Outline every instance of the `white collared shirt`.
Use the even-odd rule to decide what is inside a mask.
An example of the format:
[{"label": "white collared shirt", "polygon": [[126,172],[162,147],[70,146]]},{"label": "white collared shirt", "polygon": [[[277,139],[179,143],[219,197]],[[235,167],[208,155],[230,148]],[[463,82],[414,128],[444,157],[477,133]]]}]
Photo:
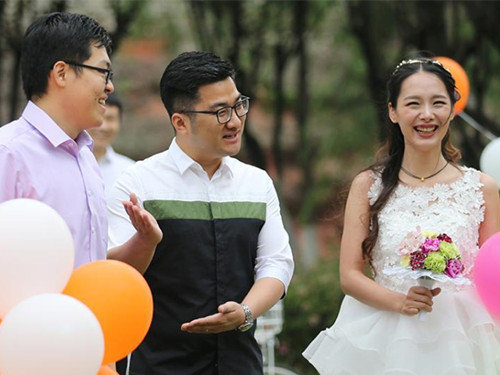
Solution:
[{"label": "white collared shirt", "polygon": [[135,163],[135,161],[123,155],[116,153],[111,146],[107,146],[105,155],[97,162],[99,166],[105,186],[105,191],[107,199],[109,199],[111,190],[115,181],[124,170]]},{"label": "white collared shirt", "polygon": [[122,200],[128,200],[129,192],[135,192],[142,202],[150,201],[209,202],[241,202],[265,204],[265,221],[258,236],[257,251],[254,270],[256,280],[265,277],[271,277],[281,280],[287,290],[293,271],[293,260],[287,232],[285,231],[280,213],[279,202],[272,180],[265,171],[230,157],[224,157],[219,168],[210,179],[199,163],[195,161],[182,151],[174,138],[168,150],[136,163],[121,174],[110,193],[108,204],[109,212],[109,248],[123,244],[134,234],[135,230],[122,206]]}]

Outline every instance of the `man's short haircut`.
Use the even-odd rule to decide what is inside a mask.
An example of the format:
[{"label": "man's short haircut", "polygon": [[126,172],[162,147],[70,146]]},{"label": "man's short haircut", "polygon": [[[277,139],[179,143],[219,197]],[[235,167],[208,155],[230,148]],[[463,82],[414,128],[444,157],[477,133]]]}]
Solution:
[{"label": "man's short haircut", "polygon": [[107,99],[106,100],[106,106],[114,106],[118,108],[120,116],[122,115],[123,107],[122,101],[121,100],[119,96],[114,92],[110,94],[109,94]]},{"label": "man's short haircut", "polygon": [[[41,16],[28,27],[24,36],[22,51],[21,69],[24,91],[28,100],[34,97],[40,97],[46,93],[49,73],[56,62],[69,60],[82,63],[91,57],[91,46],[104,47],[109,55],[111,51],[111,39],[107,31],[93,19],[85,15],[61,12],[56,12]],[[80,72],[80,67],[72,66],[75,71]]]},{"label": "man's short haircut", "polygon": [[160,82],[160,92],[162,101],[170,116],[177,111],[191,109],[199,99],[199,87],[208,84],[220,81],[230,77],[234,80],[235,76],[235,71],[231,63],[222,59],[214,54],[209,52],[185,52],[176,57],[166,68]]}]

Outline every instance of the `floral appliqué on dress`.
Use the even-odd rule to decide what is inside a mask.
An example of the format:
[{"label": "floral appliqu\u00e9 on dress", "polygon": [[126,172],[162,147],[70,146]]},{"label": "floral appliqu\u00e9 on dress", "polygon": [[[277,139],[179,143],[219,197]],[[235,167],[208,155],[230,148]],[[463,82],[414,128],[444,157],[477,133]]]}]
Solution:
[{"label": "floral appliqu\u00e9 on dress", "polygon": [[[379,235],[373,251],[373,265],[377,273],[375,278],[377,282],[392,290],[406,292],[409,286],[404,281],[385,276],[381,271],[385,268],[399,264],[398,246],[404,238],[406,234],[415,230],[417,226],[424,228],[430,228],[441,233],[447,233],[454,241],[460,250],[464,267],[464,276],[471,279],[474,260],[479,249],[478,245],[479,227],[484,218],[484,200],[481,188],[484,186],[480,181],[480,172],[472,168],[460,167],[463,174],[458,180],[448,184],[438,183],[429,187],[415,187],[399,184],[378,216],[379,226]],[[373,183],[369,190],[368,197],[371,205],[375,202],[382,189],[381,175],[377,173],[372,173]]]}]

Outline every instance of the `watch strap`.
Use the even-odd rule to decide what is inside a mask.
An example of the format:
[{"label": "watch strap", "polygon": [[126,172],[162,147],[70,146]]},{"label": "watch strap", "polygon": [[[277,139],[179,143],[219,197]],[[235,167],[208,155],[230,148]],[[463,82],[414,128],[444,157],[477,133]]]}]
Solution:
[{"label": "watch strap", "polygon": [[254,320],[251,310],[249,306],[243,303],[240,304],[245,314],[245,319],[244,323],[237,328],[240,331],[244,332],[251,328],[253,326],[255,318]]}]

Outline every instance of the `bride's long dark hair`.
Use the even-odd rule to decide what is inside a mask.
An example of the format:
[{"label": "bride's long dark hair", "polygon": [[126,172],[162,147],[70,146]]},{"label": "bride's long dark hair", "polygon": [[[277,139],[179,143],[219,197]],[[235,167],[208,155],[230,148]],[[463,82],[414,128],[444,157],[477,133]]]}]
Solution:
[{"label": "bride's long dark hair", "polygon": [[[362,243],[363,258],[372,266],[372,251],[377,241],[379,229],[378,215],[387,203],[399,181],[399,174],[404,152],[404,138],[399,125],[391,123],[387,117],[387,135],[385,144],[378,150],[376,162],[366,169],[381,174],[382,189],[376,201],[370,206],[369,215],[370,230],[368,235]],[[437,76],[444,84],[451,101],[452,107],[460,97],[455,85],[455,81],[450,72],[437,61],[426,58],[418,58],[402,62],[396,67],[387,84],[387,101],[395,109],[403,81],[410,76],[420,71],[428,72]],[[452,164],[456,165],[461,157],[460,151],[451,144],[449,128],[441,144],[443,157]]]}]

